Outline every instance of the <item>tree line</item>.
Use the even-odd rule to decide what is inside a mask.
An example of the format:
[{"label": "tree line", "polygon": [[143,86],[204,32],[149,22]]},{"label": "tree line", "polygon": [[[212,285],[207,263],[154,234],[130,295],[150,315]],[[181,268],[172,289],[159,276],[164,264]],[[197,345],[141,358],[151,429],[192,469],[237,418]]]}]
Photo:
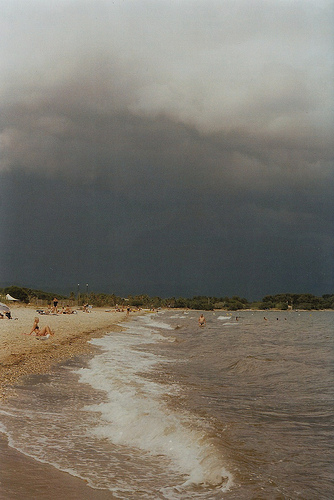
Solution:
[{"label": "tree line", "polygon": [[207,310],[222,309],[232,311],[247,309],[276,309],[280,310],[297,309],[309,310],[334,309],[334,294],[325,294],[320,297],[309,294],[297,294],[287,293],[264,296],[261,301],[251,302],[244,298],[237,296],[228,297],[202,296],[193,296],[192,298],[176,297],[162,298],[158,296],[150,296],[146,294],[134,295],[130,295],[123,297],[112,294],[100,293],[92,292],[75,296],[74,292],[71,292],[69,296],[22,287],[14,286],[10,286],[5,288],[0,288],[0,293],[4,298],[7,293],[24,303],[33,303],[40,299],[46,303],[51,303],[55,295],[60,300],[68,302],[71,305],[75,304],[80,305],[88,303],[96,307],[115,307],[116,305],[155,309],[160,308],[184,308],[200,310]]}]

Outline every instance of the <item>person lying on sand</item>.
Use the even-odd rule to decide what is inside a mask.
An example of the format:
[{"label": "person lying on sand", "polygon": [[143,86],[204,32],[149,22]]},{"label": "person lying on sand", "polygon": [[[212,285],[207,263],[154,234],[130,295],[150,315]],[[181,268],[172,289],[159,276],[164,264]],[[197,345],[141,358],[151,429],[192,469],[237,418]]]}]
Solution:
[{"label": "person lying on sand", "polygon": [[35,335],[39,337],[44,337],[48,335],[54,335],[49,326],[47,325],[40,329],[39,324],[39,318],[37,317],[34,318],[34,323],[31,332],[27,335]]}]

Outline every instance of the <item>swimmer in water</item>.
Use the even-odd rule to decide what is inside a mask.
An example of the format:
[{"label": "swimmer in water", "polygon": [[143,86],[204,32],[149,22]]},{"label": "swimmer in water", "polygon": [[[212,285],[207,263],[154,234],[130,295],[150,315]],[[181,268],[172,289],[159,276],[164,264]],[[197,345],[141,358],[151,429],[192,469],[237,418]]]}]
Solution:
[{"label": "swimmer in water", "polygon": [[206,320],[203,314],[201,314],[198,320],[199,324],[199,326],[203,327],[204,326],[206,325]]}]

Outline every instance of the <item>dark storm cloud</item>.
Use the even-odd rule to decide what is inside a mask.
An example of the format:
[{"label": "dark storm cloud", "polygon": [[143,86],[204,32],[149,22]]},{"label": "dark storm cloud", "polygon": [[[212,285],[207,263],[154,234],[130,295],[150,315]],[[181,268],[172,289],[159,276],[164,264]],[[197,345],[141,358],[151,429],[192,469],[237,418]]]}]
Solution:
[{"label": "dark storm cloud", "polygon": [[[297,287],[328,291],[333,285],[333,259],[330,254],[333,238],[333,150],[332,141],[333,127],[331,2],[195,2],[99,2],[58,0],[50,6],[41,1],[3,2],[1,109],[1,163],[5,228],[8,274],[32,282],[37,275],[60,285],[87,278],[108,289],[111,274],[115,285],[126,290],[124,283],[162,293],[216,293],[224,286],[233,293],[251,294]],[[54,276],[48,256],[42,264],[29,246],[30,232],[52,257],[59,272]],[[29,252],[30,267],[21,265]]]}]

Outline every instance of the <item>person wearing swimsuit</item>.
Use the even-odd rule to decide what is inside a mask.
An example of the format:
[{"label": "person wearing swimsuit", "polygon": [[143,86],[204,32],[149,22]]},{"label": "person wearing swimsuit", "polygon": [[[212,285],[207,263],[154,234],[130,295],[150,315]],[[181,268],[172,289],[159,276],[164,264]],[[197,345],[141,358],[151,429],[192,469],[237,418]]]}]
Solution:
[{"label": "person wearing swimsuit", "polygon": [[204,325],[205,327],[206,322],[205,318],[203,314],[201,314],[198,320],[199,324],[199,326],[203,327]]},{"label": "person wearing swimsuit", "polygon": [[33,326],[31,332],[30,331],[29,335],[35,335],[40,337],[44,337],[48,335],[53,335],[53,333],[48,325],[47,325],[41,329],[40,328],[38,322],[39,324],[39,318],[37,317],[35,317]]},{"label": "person wearing swimsuit", "polygon": [[58,303],[58,299],[55,297],[53,300],[53,311],[54,313],[58,313],[58,309],[57,307]]}]

